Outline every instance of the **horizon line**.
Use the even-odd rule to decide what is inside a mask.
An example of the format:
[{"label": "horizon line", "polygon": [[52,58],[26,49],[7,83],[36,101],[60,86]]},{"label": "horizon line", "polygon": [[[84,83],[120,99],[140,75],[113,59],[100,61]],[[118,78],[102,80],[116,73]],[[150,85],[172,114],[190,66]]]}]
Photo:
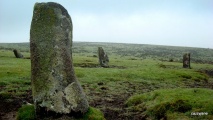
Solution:
[{"label": "horizon line", "polygon": [[[77,43],[78,42],[84,43],[82,42],[87,43],[103,43],[118,44],[126,44],[135,45],[133,44],[142,45],[146,45],[161,46],[176,47],[181,47],[196,48],[200,48],[209,49],[213,49],[213,48],[200,47],[186,46],[180,46],[170,45],[156,44],[149,44],[135,43],[129,43],[115,42],[99,42],[85,41],[72,41]],[[7,42],[0,42],[0,44],[16,44],[27,43],[31,43],[29,42],[12,42],[14,43],[10,42],[6,43]]]}]

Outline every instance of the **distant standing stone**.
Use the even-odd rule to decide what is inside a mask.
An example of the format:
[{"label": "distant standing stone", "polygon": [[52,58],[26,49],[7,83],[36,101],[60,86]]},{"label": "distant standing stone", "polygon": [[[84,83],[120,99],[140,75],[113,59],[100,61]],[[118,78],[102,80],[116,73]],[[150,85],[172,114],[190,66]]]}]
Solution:
[{"label": "distant standing stone", "polygon": [[108,67],[108,65],[109,59],[107,55],[104,51],[102,47],[98,47],[98,52],[99,62],[102,67]]},{"label": "distant standing stone", "polygon": [[13,51],[16,58],[23,58],[24,57],[18,50],[14,49]]},{"label": "distant standing stone", "polygon": [[77,80],[74,71],[72,61],[72,54],[71,50],[72,42],[72,22],[70,17],[67,11],[64,7],[59,4],[51,2],[46,3],[36,3],[34,6],[33,16],[31,24],[30,35],[30,41],[31,63],[31,74],[32,90],[33,98],[36,109],[37,114],[44,114],[48,111],[56,113],[64,114],[68,114],[74,112],[83,113],[87,112],[89,105],[85,95],[81,86]]},{"label": "distant standing stone", "polygon": [[185,53],[183,56],[183,68],[190,68],[190,53]]}]

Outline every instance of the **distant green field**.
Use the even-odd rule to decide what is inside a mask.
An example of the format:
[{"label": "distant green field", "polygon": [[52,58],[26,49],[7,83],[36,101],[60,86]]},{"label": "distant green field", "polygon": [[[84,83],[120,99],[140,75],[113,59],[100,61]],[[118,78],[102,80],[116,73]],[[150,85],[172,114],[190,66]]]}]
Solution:
[{"label": "distant green field", "polygon": [[[172,46],[151,45],[143,44],[133,44],[115,43],[111,43],[81,42],[74,42],[73,45],[72,49],[73,53],[79,55],[88,56],[97,55],[98,46],[99,47],[103,47],[106,52],[112,57],[118,58],[120,59],[128,57],[128,58],[132,59],[136,58],[137,59],[143,59],[150,58],[159,60],[164,61],[168,61],[172,59],[175,61],[182,62],[182,57],[184,53],[189,52],[191,53],[191,61],[195,63],[213,63],[213,49],[205,48],[182,47]],[[30,47],[28,43],[0,43],[0,49],[9,50],[17,49],[23,52],[29,52]]]},{"label": "distant green field", "polygon": [[[184,118],[189,119],[193,119],[197,116],[189,116],[190,112],[197,112],[197,106],[202,105],[203,103],[202,99],[197,99],[200,94],[205,102],[205,106],[211,106],[211,107],[201,109],[210,113],[202,118],[213,118],[213,105],[210,99],[212,98],[213,94],[207,94],[212,93],[213,79],[211,75],[207,74],[204,72],[213,70],[213,49],[178,47],[162,46],[144,45],[123,44],[103,43],[74,43],[73,48],[73,58],[75,73],[83,88],[88,98],[89,102],[92,107],[96,107],[103,111],[107,119],[112,119],[116,117],[122,119],[126,118],[133,119],[132,116],[144,117],[150,118],[152,108],[165,103],[173,102],[180,99],[179,98],[169,101],[170,100],[163,97],[173,97],[176,90],[185,92],[181,97],[183,98],[188,97],[186,93],[190,93],[190,99],[187,99],[192,108],[190,110],[183,112],[175,111],[174,115],[172,110],[165,111],[164,115],[153,116],[153,119],[160,117],[175,118],[180,115]],[[6,44],[0,43],[0,95],[1,99],[9,100],[18,99],[25,99],[27,94],[31,89],[30,75],[31,73],[30,59],[16,59],[12,51],[14,49],[18,49],[26,57],[30,57],[29,48],[29,43],[11,44]],[[98,46],[102,46],[109,56],[109,68],[101,68],[98,63],[97,52]],[[156,93],[159,94],[159,99],[151,99],[143,104],[140,100],[137,104],[132,104],[128,98],[136,96],[142,96],[142,99],[146,99],[147,95]],[[182,54],[189,51],[192,55],[192,64],[191,62],[192,69],[186,69],[182,68]],[[204,95],[202,92],[194,96],[189,92],[194,90],[203,91]],[[190,101],[194,99],[198,100],[196,106]],[[169,62],[170,58],[174,60],[173,62]],[[172,92],[166,93],[165,89]],[[154,93],[151,92],[158,90],[160,90]],[[177,94],[183,94],[178,92],[177,92]],[[145,107],[148,111],[144,110]],[[201,88],[199,89],[193,89],[195,88]],[[167,94],[166,96],[162,94]]]}]

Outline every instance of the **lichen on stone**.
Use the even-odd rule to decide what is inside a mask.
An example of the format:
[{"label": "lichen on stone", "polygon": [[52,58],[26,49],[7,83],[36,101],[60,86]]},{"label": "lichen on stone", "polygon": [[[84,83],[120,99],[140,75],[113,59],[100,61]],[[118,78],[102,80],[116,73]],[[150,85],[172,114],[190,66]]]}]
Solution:
[{"label": "lichen on stone", "polygon": [[36,106],[38,112],[44,109],[48,111],[52,111],[57,113],[66,114],[73,112],[79,112],[83,113],[87,112],[89,106],[85,95],[81,86],[77,80],[73,69],[71,48],[72,40],[72,23],[71,18],[68,13],[66,9],[62,6],[56,3],[48,2],[50,3],[35,3],[34,9],[30,32],[30,40],[31,62],[31,69],[32,73],[31,77],[32,83],[32,90],[34,102]]}]

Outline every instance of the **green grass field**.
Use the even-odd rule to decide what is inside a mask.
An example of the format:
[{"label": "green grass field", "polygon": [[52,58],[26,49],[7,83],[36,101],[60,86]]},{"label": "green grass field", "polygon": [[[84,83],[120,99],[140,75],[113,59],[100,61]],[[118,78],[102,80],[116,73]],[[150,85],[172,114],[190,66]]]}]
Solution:
[{"label": "green grass field", "polygon": [[[188,120],[195,119],[213,119],[213,89],[213,75],[206,72],[213,70],[212,58],[213,54],[213,49],[196,48],[176,47],[163,46],[139,45],[118,44],[108,43],[74,43],[73,50],[73,62],[76,75],[82,86],[87,96],[90,106],[98,108],[104,113],[106,119],[148,119],[184,119]],[[31,73],[30,59],[16,59],[12,51],[14,49],[19,49],[26,58],[30,56],[28,43],[24,43],[22,44],[0,44],[0,100],[5,102],[0,103],[1,104],[9,103],[18,100],[20,104],[24,104],[24,101],[31,102],[32,104],[30,75]],[[102,46],[108,54],[110,62],[109,61],[110,68],[101,68],[98,63],[97,52],[98,46]],[[191,69],[182,68],[182,54],[186,52],[192,52],[192,58]],[[194,112],[208,112],[208,115],[190,115]],[[0,104],[0,112],[4,112],[1,106],[5,106]],[[169,62],[169,59],[174,59],[174,62]]]}]

